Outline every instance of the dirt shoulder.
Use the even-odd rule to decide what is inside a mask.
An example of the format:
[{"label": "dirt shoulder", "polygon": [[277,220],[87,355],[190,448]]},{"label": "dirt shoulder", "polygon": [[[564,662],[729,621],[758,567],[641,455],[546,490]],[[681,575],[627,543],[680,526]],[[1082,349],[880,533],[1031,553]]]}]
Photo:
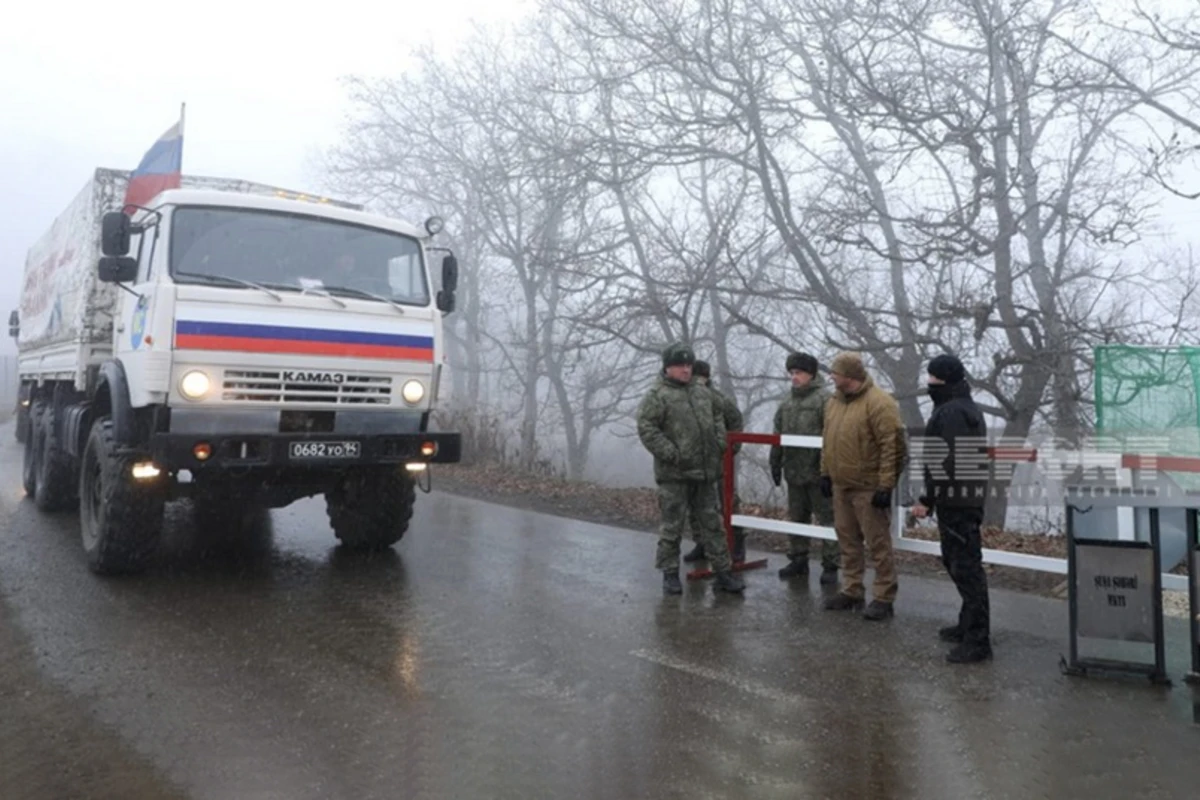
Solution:
[{"label": "dirt shoulder", "polygon": [[[615,489],[594,484],[521,474],[511,469],[492,466],[440,465],[434,476],[434,489],[513,507],[652,534],[658,525],[658,506],[654,489]],[[990,586],[1056,597],[1065,597],[1065,576],[1012,568],[986,565]],[[990,529],[984,529],[984,547],[1051,557],[1065,557],[1065,542],[1062,538]],[[898,569],[904,573],[948,580],[940,561],[935,557],[905,552],[896,554]],[[773,553],[786,553],[788,536],[751,530],[747,537],[748,547]],[[743,513],[780,519],[786,516],[784,510],[747,506]],[[909,536],[936,541],[936,531],[930,528],[912,528]],[[781,561],[770,565],[771,570],[783,565]]]}]

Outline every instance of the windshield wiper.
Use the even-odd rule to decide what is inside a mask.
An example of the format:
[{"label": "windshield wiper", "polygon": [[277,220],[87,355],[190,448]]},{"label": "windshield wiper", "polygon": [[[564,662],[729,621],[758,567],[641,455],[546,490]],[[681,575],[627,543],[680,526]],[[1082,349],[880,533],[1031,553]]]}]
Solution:
[{"label": "windshield wiper", "polygon": [[182,272],[173,273],[178,277],[197,278],[212,283],[222,283],[228,286],[243,286],[260,290],[277,301],[282,303],[282,296],[263,285],[250,281],[230,276],[214,274],[209,274]]},{"label": "windshield wiper", "polygon": [[406,314],[405,309],[399,304],[387,297],[356,288],[326,285],[323,288],[329,292],[340,292],[342,293],[387,303],[393,307],[399,314]]},{"label": "windshield wiper", "polygon": [[301,289],[300,293],[303,295],[312,292],[331,300],[333,302],[340,308],[345,308],[346,304],[319,286],[309,286]]}]

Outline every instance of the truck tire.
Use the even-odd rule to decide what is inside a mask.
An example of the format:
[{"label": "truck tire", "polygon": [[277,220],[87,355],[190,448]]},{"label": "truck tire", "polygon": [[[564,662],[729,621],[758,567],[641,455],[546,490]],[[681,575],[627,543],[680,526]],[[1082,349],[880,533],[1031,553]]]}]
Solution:
[{"label": "truck tire", "polygon": [[28,406],[18,405],[16,416],[16,423],[14,427],[14,435],[17,442],[23,444],[27,442],[29,437],[30,422],[31,410]]},{"label": "truck tire", "polygon": [[121,451],[114,440],[111,418],[101,417],[93,424],[83,453],[79,485],[81,534],[89,568],[99,574],[133,573],[143,570],[156,548],[162,527],[165,494],[158,484],[138,484],[132,477],[132,467],[139,460],[138,454]]},{"label": "truck tire", "polygon": [[53,405],[42,409],[38,415],[38,446],[36,484],[34,495],[35,505],[40,511],[51,512],[73,509],[78,503],[78,482],[73,458],[62,447],[57,422],[57,413]]},{"label": "truck tire", "polygon": [[325,493],[328,514],[331,526],[344,547],[354,550],[381,550],[392,546],[402,538],[408,528],[416,498],[415,483],[406,473],[398,469],[362,470],[349,474],[336,488]]},{"label": "truck tire", "polygon": [[26,493],[32,500],[36,495],[38,467],[37,461],[40,450],[38,440],[36,419],[37,407],[32,407],[29,411],[29,419],[27,423],[29,430],[25,438],[23,452],[23,487]]}]

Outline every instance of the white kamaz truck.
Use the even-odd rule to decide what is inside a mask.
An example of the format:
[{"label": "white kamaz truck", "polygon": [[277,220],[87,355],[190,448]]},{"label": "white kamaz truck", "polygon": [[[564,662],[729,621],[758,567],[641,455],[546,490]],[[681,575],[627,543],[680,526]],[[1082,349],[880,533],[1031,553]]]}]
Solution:
[{"label": "white kamaz truck", "polygon": [[[453,311],[458,267],[453,253],[430,245],[442,222],[433,216],[422,229],[344,204],[247,182],[184,176],[181,188],[162,192],[144,208],[122,209],[128,172],[100,169],[28,254],[19,309],[10,318],[10,333],[17,338],[20,384],[17,436],[24,444],[23,485],[40,510],[80,510],[83,545],[90,568],[98,573],[137,572],[156,548],[167,500],[190,496],[200,530],[229,528],[249,509],[282,507],[309,495],[324,494],[333,533],[349,548],[384,548],[396,544],[409,526],[417,486],[431,463],[459,461],[460,434],[430,431],[442,367],[442,316]],[[441,257],[441,288],[432,289],[430,260]]]}]

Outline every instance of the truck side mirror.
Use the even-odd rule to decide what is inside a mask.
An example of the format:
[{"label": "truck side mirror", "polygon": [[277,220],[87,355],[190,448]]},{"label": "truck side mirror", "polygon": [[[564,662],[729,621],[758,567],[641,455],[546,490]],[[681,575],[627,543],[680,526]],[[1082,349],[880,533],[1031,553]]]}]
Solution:
[{"label": "truck side mirror", "polygon": [[124,256],[128,254],[131,242],[132,224],[130,217],[122,211],[113,211],[105,214],[102,219],[102,235],[101,239],[102,251],[105,256]]},{"label": "truck side mirror", "polygon": [[437,308],[448,315],[455,310],[455,296],[458,280],[458,265],[456,257],[452,254],[448,254],[443,260],[442,269],[442,288],[437,295]]},{"label": "truck side mirror", "polygon": [[9,317],[8,324],[10,337],[17,338],[19,334],[19,314],[18,310],[12,310]]},{"label": "truck side mirror", "polygon": [[121,284],[133,282],[137,278],[138,264],[136,259],[126,256],[116,256],[106,255],[99,260],[99,279],[104,282]]},{"label": "truck side mirror", "polygon": [[442,270],[442,286],[443,290],[453,295],[457,288],[458,278],[458,263],[456,257],[452,254],[448,254],[443,261]]}]

